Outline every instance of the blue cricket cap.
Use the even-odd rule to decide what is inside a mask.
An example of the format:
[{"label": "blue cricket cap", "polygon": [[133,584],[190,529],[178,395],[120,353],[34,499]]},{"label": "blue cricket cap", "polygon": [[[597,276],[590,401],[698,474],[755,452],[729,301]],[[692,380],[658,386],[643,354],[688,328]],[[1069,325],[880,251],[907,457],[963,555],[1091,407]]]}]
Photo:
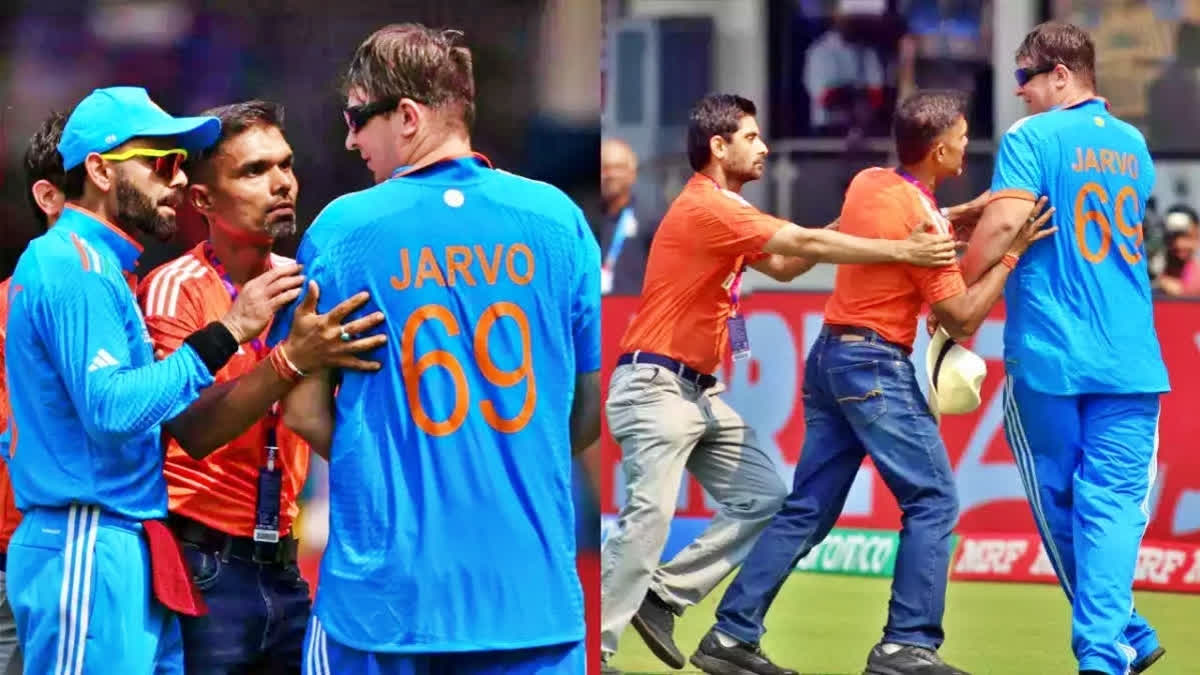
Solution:
[{"label": "blue cricket cap", "polygon": [[96,89],[77,105],[68,119],[57,147],[62,156],[64,169],[68,171],[81,164],[90,152],[104,153],[135,137],[177,137],[180,146],[193,154],[213,144],[220,134],[220,120],[215,117],[173,117],[152,101],[144,88],[122,86]]}]

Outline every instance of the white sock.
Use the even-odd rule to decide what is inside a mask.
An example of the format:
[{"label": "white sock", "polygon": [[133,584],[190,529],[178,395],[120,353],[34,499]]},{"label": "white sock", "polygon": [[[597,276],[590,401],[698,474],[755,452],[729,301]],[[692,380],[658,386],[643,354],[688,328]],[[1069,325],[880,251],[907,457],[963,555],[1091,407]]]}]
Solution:
[{"label": "white sock", "polygon": [[728,635],[718,630],[713,630],[718,642],[722,647],[729,648],[735,647],[743,643],[739,640]]},{"label": "white sock", "polygon": [[883,653],[887,655],[890,655],[897,652],[904,646],[899,644],[893,643],[881,643],[880,648]]}]

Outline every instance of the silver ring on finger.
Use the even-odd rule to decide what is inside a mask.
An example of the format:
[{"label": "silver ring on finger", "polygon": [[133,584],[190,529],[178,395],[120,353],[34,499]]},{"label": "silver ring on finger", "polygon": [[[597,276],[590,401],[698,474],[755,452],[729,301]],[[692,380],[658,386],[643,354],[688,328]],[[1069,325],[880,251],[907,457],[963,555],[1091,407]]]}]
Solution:
[{"label": "silver ring on finger", "polygon": [[352,338],[351,334],[347,330],[343,325],[340,335],[340,340],[343,342],[349,342]]}]

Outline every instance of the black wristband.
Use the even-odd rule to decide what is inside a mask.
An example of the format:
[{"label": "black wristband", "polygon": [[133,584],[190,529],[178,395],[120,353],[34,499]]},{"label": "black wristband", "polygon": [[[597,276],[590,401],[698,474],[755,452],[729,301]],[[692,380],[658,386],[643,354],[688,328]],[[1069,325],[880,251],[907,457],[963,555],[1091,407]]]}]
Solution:
[{"label": "black wristband", "polygon": [[215,375],[232,357],[237,352],[239,345],[232,333],[220,321],[215,321],[189,335],[184,342],[192,347],[207,367],[211,374]]}]

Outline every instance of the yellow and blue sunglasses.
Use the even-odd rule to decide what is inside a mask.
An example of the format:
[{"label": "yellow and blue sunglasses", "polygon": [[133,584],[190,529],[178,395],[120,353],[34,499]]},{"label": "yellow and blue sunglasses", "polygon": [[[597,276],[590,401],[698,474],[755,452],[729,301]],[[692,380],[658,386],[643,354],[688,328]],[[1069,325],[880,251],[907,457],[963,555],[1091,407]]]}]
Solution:
[{"label": "yellow and blue sunglasses", "polygon": [[118,153],[100,153],[101,158],[119,162],[128,160],[135,157],[146,158],[154,158],[154,172],[169,183],[181,168],[188,156],[187,150],[180,148],[162,150],[150,148],[135,148]]}]

